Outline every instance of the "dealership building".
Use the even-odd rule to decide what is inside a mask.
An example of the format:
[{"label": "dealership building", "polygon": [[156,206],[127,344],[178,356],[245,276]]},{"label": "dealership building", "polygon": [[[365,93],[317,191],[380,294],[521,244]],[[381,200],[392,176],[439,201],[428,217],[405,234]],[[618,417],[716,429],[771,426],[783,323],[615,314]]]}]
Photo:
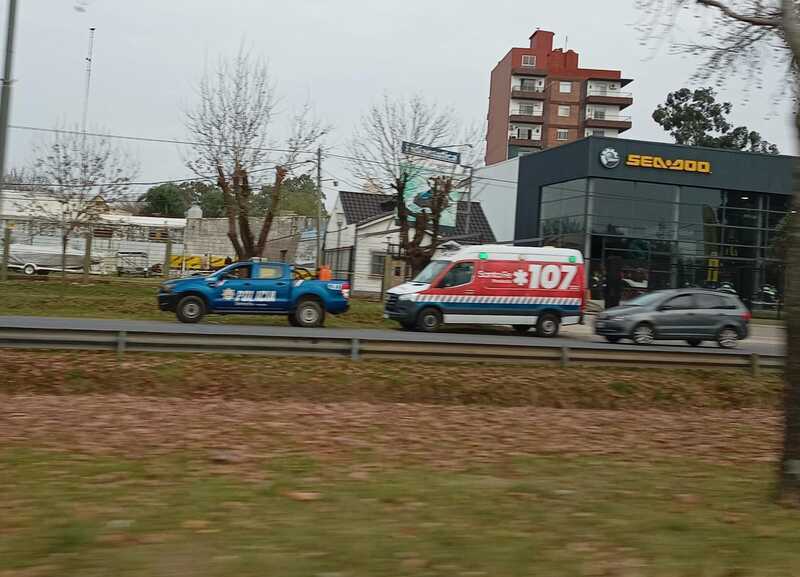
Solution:
[{"label": "dealership building", "polygon": [[590,265],[586,276],[595,298],[602,298],[608,270],[618,271],[628,293],[689,286],[733,289],[747,302],[759,300],[765,286],[780,298],[783,284],[783,265],[780,252],[775,246],[776,230],[790,209],[791,187],[791,157],[592,136],[569,144],[501,162],[475,171],[472,192],[473,200],[480,202],[497,239],[518,244],[568,247],[581,250]]}]

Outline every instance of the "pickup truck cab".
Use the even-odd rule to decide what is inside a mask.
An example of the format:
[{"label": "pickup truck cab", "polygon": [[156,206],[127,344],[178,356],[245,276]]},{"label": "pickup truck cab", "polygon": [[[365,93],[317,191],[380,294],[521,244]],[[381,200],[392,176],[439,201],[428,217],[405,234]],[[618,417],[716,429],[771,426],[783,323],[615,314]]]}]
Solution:
[{"label": "pickup truck cab", "polygon": [[336,280],[324,281],[311,278],[300,269],[283,262],[263,262],[258,259],[234,263],[206,276],[196,276],[166,281],[161,284],[158,295],[159,310],[175,312],[178,319],[185,323],[197,323],[207,314],[255,314],[286,315],[291,326],[318,327],[323,325],[326,313],[337,314],[346,312],[349,307],[350,286],[347,281]]}]

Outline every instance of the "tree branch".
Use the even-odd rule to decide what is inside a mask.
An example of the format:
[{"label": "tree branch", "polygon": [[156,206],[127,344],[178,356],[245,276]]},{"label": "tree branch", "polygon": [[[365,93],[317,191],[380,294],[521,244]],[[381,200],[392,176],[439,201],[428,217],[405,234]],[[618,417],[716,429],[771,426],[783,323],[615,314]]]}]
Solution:
[{"label": "tree branch", "polygon": [[719,9],[723,14],[738,21],[761,27],[767,27],[776,28],[780,27],[781,23],[780,12],[774,15],[769,17],[741,13],[734,10],[729,6],[718,0],[695,0],[698,4]]}]

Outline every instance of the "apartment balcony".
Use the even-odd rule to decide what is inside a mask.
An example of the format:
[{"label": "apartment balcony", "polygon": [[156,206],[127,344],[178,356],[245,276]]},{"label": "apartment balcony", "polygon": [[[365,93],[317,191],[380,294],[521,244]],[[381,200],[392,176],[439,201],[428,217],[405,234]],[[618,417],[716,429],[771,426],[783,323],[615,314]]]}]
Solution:
[{"label": "apartment balcony", "polygon": [[548,75],[547,70],[533,67],[522,66],[524,67],[516,67],[512,68],[512,75],[520,76],[535,77],[544,77]]},{"label": "apartment balcony", "polygon": [[544,123],[544,119],[542,114],[526,114],[518,112],[512,112],[509,117],[509,121],[512,123],[542,124]]},{"label": "apartment balcony", "polygon": [[526,87],[524,88],[512,89],[511,98],[522,99],[545,100],[546,94],[544,88],[536,87]]},{"label": "apartment balcony", "polygon": [[588,90],[586,96],[586,104],[602,104],[619,106],[622,109],[632,105],[633,101],[632,93],[626,92],[602,90]]},{"label": "apartment balcony", "polygon": [[603,128],[616,129],[622,132],[628,130],[632,127],[631,118],[630,116],[624,116],[604,114],[598,114],[587,114],[585,125],[588,128]]},{"label": "apartment balcony", "polygon": [[533,148],[539,148],[543,147],[541,139],[534,140],[532,139],[525,139],[521,138],[509,137],[508,142],[509,145],[522,147]]}]

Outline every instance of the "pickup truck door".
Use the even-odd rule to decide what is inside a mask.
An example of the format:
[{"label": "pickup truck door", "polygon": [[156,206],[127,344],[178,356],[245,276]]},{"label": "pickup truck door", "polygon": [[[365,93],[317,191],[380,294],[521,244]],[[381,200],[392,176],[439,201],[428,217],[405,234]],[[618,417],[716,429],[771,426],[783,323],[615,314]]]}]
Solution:
[{"label": "pickup truck door", "polygon": [[220,272],[219,276],[212,287],[212,305],[214,310],[222,311],[239,310],[246,310],[250,308],[246,296],[253,288],[251,282],[251,275],[252,265],[248,263],[239,263],[231,266]]},{"label": "pickup truck door", "polygon": [[253,300],[254,307],[261,310],[276,311],[288,311],[290,307],[291,281],[290,267],[282,264],[254,264],[253,269],[253,276],[251,283],[254,291]]}]

